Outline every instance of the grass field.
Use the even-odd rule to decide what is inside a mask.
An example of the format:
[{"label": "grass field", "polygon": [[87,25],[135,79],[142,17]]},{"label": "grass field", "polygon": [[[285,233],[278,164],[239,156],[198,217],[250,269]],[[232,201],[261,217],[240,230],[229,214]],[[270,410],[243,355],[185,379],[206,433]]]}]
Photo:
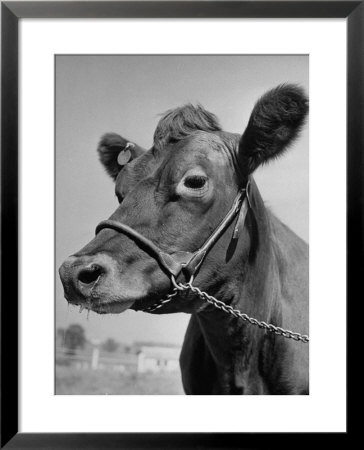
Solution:
[{"label": "grass field", "polygon": [[78,368],[56,365],[56,394],[59,395],[184,395],[181,380],[181,376],[179,371],[167,373],[149,373],[141,374],[135,373],[131,374],[102,370],[97,371],[77,369]]}]

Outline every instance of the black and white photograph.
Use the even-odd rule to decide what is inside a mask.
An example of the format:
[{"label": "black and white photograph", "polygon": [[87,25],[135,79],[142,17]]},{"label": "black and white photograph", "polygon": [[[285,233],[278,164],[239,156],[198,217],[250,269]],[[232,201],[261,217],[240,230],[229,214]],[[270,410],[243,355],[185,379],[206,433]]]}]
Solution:
[{"label": "black and white photograph", "polygon": [[309,395],[309,55],[114,55],[56,54],[55,63],[55,395]]},{"label": "black and white photograph", "polygon": [[285,441],[290,447],[321,437],[349,438],[350,336],[349,303],[360,290],[360,232],[362,228],[363,129],[362,125],[364,2],[321,1],[97,1],[6,1],[1,4],[1,374],[1,448],[240,448]]}]

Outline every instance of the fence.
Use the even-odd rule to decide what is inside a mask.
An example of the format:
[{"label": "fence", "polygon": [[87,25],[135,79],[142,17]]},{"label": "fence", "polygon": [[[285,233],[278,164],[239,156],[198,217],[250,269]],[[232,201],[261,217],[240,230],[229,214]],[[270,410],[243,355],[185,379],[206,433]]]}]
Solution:
[{"label": "fence", "polygon": [[81,370],[103,370],[133,373],[137,372],[141,373],[150,372],[171,372],[179,370],[179,358],[180,348],[176,348],[148,345],[144,345],[133,352],[106,352],[101,350],[99,346],[88,346],[84,349],[70,350],[63,347],[56,347],[56,365],[71,366]]}]

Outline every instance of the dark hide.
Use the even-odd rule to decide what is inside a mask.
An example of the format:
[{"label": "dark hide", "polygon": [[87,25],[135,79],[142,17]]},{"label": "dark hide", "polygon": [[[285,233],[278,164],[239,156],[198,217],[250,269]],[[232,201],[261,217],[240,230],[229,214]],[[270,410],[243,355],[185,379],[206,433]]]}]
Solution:
[{"label": "dark hide", "polygon": [[[116,134],[105,135],[99,146],[100,158],[109,174],[115,179],[115,188],[120,204],[110,218],[134,228],[167,252],[194,251],[202,245],[229,210],[238,191],[247,181],[256,167],[283,152],[297,136],[307,113],[308,103],[304,93],[297,86],[283,85],[269,92],[257,102],[243,136],[222,131],[215,116],[202,108],[189,105],[168,112],[159,122],[155,132],[153,147],[124,166],[118,166],[117,157],[128,142]],[[251,192],[251,207],[237,241],[232,239],[235,220],[209,252],[197,275],[194,284],[203,290],[255,318],[308,335],[308,246],[266,208],[256,185],[252,179]],[[180,358],[183,384],[187,394],[308,394],[308,345],[271,334],[226,314],[190,294],[181,294],[155,312],[159,314],[181,312],[192,314]],[[171,292],[171,279],[146,248],[132,239],[113,230],[104,229],[84,248],[66,261],[60,270],[66,297],[70,303],[83,305],[99,313],[119,313],[128,308],[140,311]]]},{"label": "dark hide", "polygon": [[[299,343],[271,334],[263,332],[257,327],[252,326],[232,317],[221,311],[208,307],[191,318],[181,355],[182,378],[186,393],[199,394],[292,394],[308,394],[308,345]],[[229,274],[226,282],[208,291],[220,299],[251,316],[288,329],[308,333],[308,246],[266,209],[255,184],[252,191],[252,210],[247,219],[245,240],[249,243],[249,253],[238,251],[240,262],[229,265]]]}]

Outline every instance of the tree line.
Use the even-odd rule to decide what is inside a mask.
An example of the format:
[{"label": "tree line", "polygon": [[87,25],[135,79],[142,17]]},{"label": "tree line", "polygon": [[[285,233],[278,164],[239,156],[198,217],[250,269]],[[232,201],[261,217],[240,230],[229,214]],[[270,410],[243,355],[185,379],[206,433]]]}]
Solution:
[{"label": "tree line", "polygon": [[[68,354],[74,354],[77,349],[83,349],[88,341],[86,335],[84,328],[79,324],[72,324],[65,328],[57,328],[57,336],[61,343],[62,343],[62,347],[66,349]],[[115,352],[119,347],[119,343],[111,337],[102,342],[101,347],[104,351],[109,352]]]}]

